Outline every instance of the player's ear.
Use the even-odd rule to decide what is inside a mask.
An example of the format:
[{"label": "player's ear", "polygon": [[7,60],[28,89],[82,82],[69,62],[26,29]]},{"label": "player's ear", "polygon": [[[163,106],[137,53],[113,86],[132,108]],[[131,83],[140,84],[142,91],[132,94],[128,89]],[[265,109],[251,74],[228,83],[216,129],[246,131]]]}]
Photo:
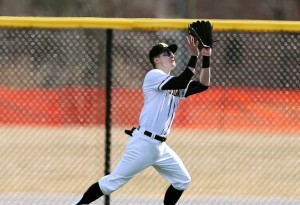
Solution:
[{"label": "player's ear", "polygon": [[155,63],[158,63],[160,60],[159,59],[155,57],[154,60]]}]

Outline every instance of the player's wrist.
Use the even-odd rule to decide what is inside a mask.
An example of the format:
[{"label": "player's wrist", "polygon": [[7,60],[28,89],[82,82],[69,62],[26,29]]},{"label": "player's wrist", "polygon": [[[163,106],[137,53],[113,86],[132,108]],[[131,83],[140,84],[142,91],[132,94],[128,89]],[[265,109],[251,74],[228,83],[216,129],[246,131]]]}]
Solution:
[{"label": "player's wrist", "polygon": [[212,50],[211,48],[203,48],[201,51],[201,55],[204,56],[211,56]]}]

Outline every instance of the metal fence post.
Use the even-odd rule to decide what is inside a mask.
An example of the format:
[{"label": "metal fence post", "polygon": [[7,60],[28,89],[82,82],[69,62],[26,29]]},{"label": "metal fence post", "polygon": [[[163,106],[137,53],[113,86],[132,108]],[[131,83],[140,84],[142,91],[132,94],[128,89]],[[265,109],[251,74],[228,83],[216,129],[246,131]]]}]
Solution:
[{"label": "metal fence post", "polygon": [[[113,38],[112,31],[111,29],[108,29],[106,33],[107,37],[106,44],[106,117],[105,124],[106,128],[105,147],[105,173],[103,174],[107,175],[110,174],[111,154],[111,106],[112,78],[112,72],[111,74],[112,66],[112,38]],[[110,205],[110,196],[105,196],[105,205]]]}]

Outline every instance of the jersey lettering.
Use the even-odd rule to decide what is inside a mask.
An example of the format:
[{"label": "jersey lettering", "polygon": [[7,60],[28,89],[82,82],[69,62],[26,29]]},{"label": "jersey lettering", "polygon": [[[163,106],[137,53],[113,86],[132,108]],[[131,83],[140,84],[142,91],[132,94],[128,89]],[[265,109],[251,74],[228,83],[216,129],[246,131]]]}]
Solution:
[{"label": "jersey lettering", "polygon": [[174,96],[178,96],[179,98],[180,94],[180,90],[168,90],[169,94]]}]

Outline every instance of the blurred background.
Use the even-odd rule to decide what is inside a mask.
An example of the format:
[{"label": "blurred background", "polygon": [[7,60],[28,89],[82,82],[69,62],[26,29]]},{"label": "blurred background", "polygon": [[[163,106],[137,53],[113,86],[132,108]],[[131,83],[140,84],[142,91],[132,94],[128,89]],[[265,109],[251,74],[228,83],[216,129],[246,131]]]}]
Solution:
[{"label": "blurred background", "polygon": [[250,0],[252,1],[224,0],[221,1],[213,0],[131,0],[46,0],[0,0],[0,15],[5,16],[84,16],[107,17],[138,18],[198,18],[221,19],[254,19],[277,20],[300,20],[300,0]]},{"label": "blurred background", "polygon": [[[14,28],[7,26],[0,29],[0,205],[54,205],[72,204],[90,185],[103,176],[107,164],[113,169],[123,152],[127,142],[124,130],[136,126],[143,101],[141,86],[145,74],[152,68],[147,57],[149,49],[157,42],[176,43],[180,48],[176,54],[177,66],[174,75],[178,74],[184,69],[189,57],[185,44],[186,30],[179,29],[171,30],[136,30],[114,29],[110,38],[106,29],[83,28],[69,29],[35,28]],[[299,32],[274,32],[225,30],[215,32],[213,36],[221,41],[214,44],[214,54],[212,58],[212,86],[207,92],[190,97],[179,106],[168,143],[182,158],[192,176],[193,182],[178,204],[193,205],[300,205],[300,185],[300,37]],[[0,0],[0,16],[88,17],[226,19],[242,19],[296,21],[300,20],[300,0],[165,0]],[[162,196],[169,184],[150,167],[111,196],[112,205],[123,204],[140,205],[161,204]],[[111,99],[111,140],[106,142],[106,118],[107,98]],[[108,71],[111,71],[112,94],[107,96]],[[103,205],[102,199],[92,204]],[[111,161],[106,163],[107,156],[111,156]],[[112,146],[106,150],[106,143]],[[107,62],[112,64],[108,70]]]}]

